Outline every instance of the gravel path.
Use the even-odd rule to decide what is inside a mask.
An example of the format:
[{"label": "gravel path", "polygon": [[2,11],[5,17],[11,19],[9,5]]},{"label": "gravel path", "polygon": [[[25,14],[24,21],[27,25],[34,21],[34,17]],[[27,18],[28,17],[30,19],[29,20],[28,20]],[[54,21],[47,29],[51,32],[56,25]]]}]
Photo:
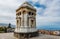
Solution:
[{"label": "gravel path", "polygon": [[[48,35],[44,35],[40,34],[40,36],[32,38],[29,39],[60,39],[60,36],[56,36]],[[0,39],[15,39],[13,33],[0,33]]]}]

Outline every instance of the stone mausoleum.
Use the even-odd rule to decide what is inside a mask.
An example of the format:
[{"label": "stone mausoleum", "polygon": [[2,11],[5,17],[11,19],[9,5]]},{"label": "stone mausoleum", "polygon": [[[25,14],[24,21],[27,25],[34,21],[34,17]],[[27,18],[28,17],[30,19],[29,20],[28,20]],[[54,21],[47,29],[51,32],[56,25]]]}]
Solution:
[{"label": "stone mausoleum", "polygon": [[24,2],[16,11],[16,27],[14,32],[14,36],[18,39],[23,39],[33,37],[38,36],[38,30],[36,28],[36,10],[32,5],[27,2]]}]

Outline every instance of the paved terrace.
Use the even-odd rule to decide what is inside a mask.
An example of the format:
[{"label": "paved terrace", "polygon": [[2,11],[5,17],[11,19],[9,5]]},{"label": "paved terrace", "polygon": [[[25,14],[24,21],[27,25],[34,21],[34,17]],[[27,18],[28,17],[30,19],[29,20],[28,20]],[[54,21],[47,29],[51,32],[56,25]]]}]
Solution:
[{"label": "paved terrace", "polygon": [[[32,38],[29,39],[60,39],[60,36],[58,36],[46,35],[40,34],[40,36]],[[0,39],[15,39],[13,33],[0,33]]]}]

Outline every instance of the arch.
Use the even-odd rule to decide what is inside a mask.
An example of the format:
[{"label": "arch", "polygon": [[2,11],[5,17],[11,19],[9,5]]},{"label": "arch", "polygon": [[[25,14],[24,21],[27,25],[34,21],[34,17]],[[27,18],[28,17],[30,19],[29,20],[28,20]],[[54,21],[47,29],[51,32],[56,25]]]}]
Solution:
[{"label": "arch", "polygon": [[18,22],[20,21],[16,20],[17,22],[17,28],[18,26]]},{"label": "arch", "polygon": [[19,12],[19,15],[21,15],[21,12]]},{"label": "arch", "polygon": [[28,12],[29,15],[31,15],[31,12]]},{"label": "arch", "polygon": [[24,13],[27,11],[23,10],[23,14]]},{"label": "arch", "polygon": [[21,17],[19,17],[20,27],[21,25]]},{"label": "arch", "polygon": [[33,27],[34,21],[35,20],[31,20],[31,27]]},{"label": "arch", "polygon": [[28,15],[34,15],[34,13],[32,12],[28,12]]}]

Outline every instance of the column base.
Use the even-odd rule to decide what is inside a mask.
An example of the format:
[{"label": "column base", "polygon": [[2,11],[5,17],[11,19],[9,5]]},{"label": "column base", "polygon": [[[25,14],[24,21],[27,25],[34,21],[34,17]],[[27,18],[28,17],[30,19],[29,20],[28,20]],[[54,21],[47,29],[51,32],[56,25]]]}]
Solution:
[{"label": "column base", "polygon": [[14,32],[14,36],[17,38],[22,38],[20,39],[25,38],[29,38],[39,36],[39,34],[37,30],[36,32],[24,33],[20,33]]}]

